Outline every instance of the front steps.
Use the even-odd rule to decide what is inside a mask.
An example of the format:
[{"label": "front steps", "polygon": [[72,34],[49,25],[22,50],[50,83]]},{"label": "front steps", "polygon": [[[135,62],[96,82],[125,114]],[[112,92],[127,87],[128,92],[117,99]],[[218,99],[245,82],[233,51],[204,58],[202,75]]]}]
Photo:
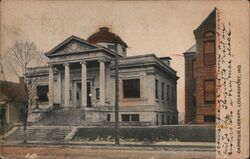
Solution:
[{"label": "front steps", "polygon": [[[34,142],[64,142],[65,140],[65,138],[70,132],[73,128],[72,127],[64,126],[28,126],[26,131],[27,135],[27,141]],[[3,139],[6,141],[9,142],[21,142],[24,140],[24,136],[23,127],[18,127],[16,131]]]}]

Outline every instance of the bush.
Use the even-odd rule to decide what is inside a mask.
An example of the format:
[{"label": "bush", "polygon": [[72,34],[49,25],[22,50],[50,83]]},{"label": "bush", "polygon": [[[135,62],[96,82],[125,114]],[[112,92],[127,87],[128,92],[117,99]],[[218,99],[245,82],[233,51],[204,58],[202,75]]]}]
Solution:
[{"label": "bush", "polygon": [[[194,142],[215,142],[215,126],[198,126],[185,125],[181,126],[164,126],[160,127],[140,128],[120,128],[118,132],[119,135],[122,140],[133,141],[153,142],[160,141],[171,141]],[[116,134],[116,130],[113,128],[101,128],[95,127],[97,128],[79,128],[78,130],[72,139],[78,141],[76,140],[87,141],[96,141],[96,140],[100,141],[100,139],[103,141],[110,141],[114,139]]]}]

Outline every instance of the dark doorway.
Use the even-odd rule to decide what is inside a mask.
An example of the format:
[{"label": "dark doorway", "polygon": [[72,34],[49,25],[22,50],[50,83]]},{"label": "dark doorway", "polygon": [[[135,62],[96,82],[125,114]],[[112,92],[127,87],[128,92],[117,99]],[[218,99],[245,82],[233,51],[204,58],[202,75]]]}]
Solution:
[{"label": "dark doorway", "polygon": [[76,83],[76,107],[79,108],[83,105],[81,105],[82,101],[82,87],[81,83]]},{"label": "dark doorway", "polygon": [[1,125],[2,127],[6,122],[6,110],[7,109],[4,108],[0,109],[0,113]]},{"label": "dark doorway", "polygon": [[37,90],[38,102],[47,102],[48,100],[48,95],[47,97],[48,89],[48,85],[44,85],[40,86],[37,86]]},{"label": "dark doorway", "polygon": [[87,107],[91,107],[92,106],[91,101],[91,83],[89,82],[87,82]]}]

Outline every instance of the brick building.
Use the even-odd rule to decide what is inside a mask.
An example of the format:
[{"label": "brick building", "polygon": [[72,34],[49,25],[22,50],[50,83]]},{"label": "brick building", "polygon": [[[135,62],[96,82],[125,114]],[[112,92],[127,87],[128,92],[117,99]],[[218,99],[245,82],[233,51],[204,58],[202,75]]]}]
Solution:
[{"label": "brick building", "polygon": [[216,55],[215,51],[216,15],[216,10],[214,9],[204,21],[194,30],[194,34],[196,42],[196,44],[189,49],[184,53],[185,61],[185,123],[215,123],[215,104],[216,94],[215,90],[216,82]]},{"label": "brick building", "polygon": [[22,114],[25,108],[25,97],[23,91],[24,91],[21,86],[21,84],[13,82],[7,81],[1,81],[0,79],[0,133],[4,131],[16,123],[20,123],[23,121],[23,117]]}]

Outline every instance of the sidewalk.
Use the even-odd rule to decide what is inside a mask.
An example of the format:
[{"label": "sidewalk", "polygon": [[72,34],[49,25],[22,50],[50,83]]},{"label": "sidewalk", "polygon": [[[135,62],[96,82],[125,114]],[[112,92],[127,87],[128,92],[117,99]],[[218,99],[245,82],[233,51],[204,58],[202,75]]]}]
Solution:
[{"label": "sidewalk", "polygon": [[125,142],[121,141],[119,145],[115,145],[114,142],[52,142],[46,141],[48,142],[34,141],[30,141],[26,144],[24,144],[20,142],[18,143],[10,143],[10,142],[1,144],[4,146],[17,147],[48,147],[65,148],[83,148],[104,149],[118,149],[122,150],[126,149],[127,150],[155,150],[174,151],[205,151],[214,152],[215,150],[215,143],[203,142],[159,142],[148,144],[141,142]]}]

